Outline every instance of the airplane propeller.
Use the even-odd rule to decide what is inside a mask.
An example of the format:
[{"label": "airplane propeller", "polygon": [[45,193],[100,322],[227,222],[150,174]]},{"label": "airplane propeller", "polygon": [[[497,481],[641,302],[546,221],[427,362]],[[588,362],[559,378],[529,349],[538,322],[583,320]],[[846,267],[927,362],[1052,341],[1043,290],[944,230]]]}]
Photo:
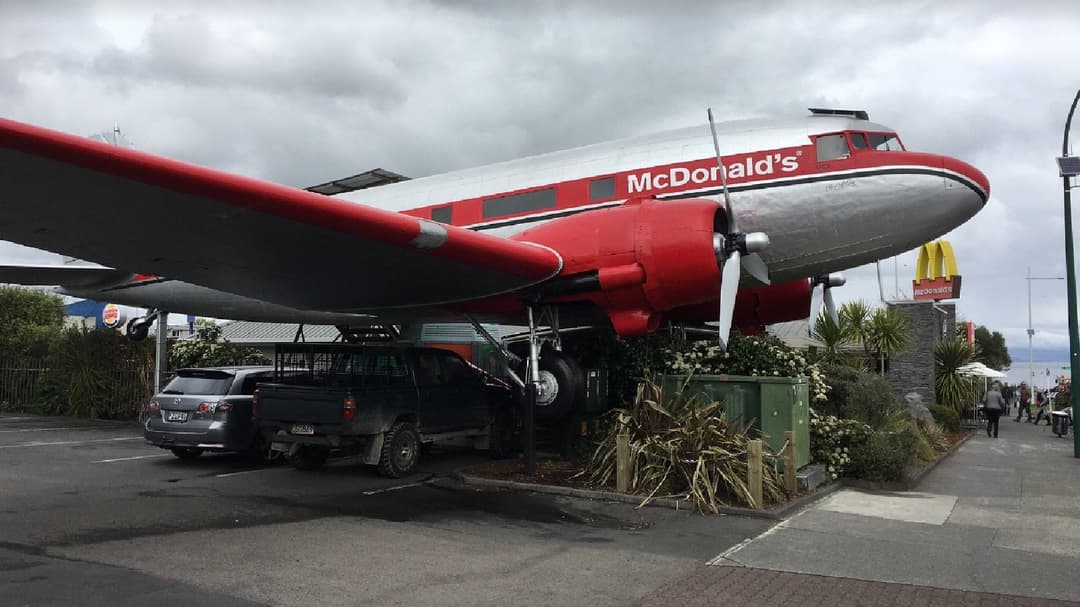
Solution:
[{"label": "airplane propeller", "polygon": [[767,266],[757,253],[765,249],[769,244],[769,237],[763,232],[742,233],[738,230],[736,218],[732,206],[712,111],[708,107],[708,118],[721,179],[727,228],[726,233],[715,233],[713,238],[714,252],[721,269],[720,301],[718,337],[721,350],[727,349],[737,293],[741,276],[741,269],[745,268],[749,274],[764,284],[770,284]]},{"label": "airplane propeller", "polygon": [[822,303],[824,302],[827,312],[836,326],[840,327],[840,322],[838,312],[830,289],[846,284],[846,277],[840,273],[835,273],[824,276],[811,277],[812,288],[811,307],[809,320],[810,332],[813,333],[813,325],[820,311]]}]

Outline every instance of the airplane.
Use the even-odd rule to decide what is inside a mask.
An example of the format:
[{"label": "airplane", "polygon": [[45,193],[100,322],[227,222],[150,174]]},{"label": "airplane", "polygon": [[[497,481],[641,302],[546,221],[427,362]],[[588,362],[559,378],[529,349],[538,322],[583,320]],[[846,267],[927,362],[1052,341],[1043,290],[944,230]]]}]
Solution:
[{"label": "airplane", "polygon": [[[870,121],[866,111],[811,108],[809,114],[787,119],[731,121],[697,126],[603,143],[331,195],[251,179],[0,118],[0,238],[94,262],[102,267],[0,267],[0,282],[59,285],[63,293],[123,304],[222,318],[329,323],[347,326],[452,320],[529,326],[528,376],[542,418],[564,416],[581,380],[580,366],[559,351],[558,330],[578,326],[609,327],[621,336],[644,335],[665,325],[719,321],[718,336],[723,347],[732,326],[753,334],[773,323],[815,317],[822,302],[835,314],[830,290],[844,281],[837,272],[899,254],[947,233],[975,215],[989,199],[989,179],[975,167],[952,157],[907,150],[895,129]],[[161,229],[180,218],[191,227]]]}]

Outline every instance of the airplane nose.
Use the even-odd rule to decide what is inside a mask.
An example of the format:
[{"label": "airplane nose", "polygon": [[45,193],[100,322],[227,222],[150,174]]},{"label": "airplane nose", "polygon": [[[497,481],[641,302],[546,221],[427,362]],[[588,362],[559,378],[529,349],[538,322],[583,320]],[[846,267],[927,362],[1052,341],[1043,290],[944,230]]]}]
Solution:
[{"label": "airplane nose", "polygon": [[989,181],[985,174],[973,166],[963,161],[946,156],[942,157],[943,163],[943,168],[946,172],[951,174],[962,183],[979,195],[982,205],[988,200],[990,193],[990,186]]}]

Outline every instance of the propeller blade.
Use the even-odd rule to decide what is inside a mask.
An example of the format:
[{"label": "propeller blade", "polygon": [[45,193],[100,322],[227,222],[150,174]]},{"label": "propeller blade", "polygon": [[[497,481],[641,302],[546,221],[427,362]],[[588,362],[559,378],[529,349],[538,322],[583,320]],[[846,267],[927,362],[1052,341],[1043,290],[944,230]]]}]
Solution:
[{"label": "propeller blade", "polygon": [[808,332],[812,335],[814,325],[820,313],[824,294],[824,286],[815,281],[812,287],[812,295],[811,299]]},{"label": "propeller blade", "polygon": [[771,285],[768,267],[758,254],[755,253],[742,257],[741,263],[744,270],[758,281],[766,285]]},{"label": "propeller blade", "polygon": [[824,301],[827,311],[835,326],[840,327],[840,322],[837,309],[831,292],[831,287],[823,288],[824,294]]},{"label": "propeller blade", "polygon": [[726,350],[729,340],[730,329],[732,325],[735,302],[739,286],[740,276],[740,259],[741,255],[738,250],[733,250],[725,261],[722,271],[720,290],[720,306],[718,324],[719,343],[721,350]]},{"label": "propeller blade", "polygon": [[718,143],[718,138],[711,108],[707,108],[707,110],[710,128],[721,179],[725,210],[728,223],[728,234],[733,234],[737,233],[737,227],[735,217],[733,212],[728,188],[726,178],[726,170],[723,163]]}]

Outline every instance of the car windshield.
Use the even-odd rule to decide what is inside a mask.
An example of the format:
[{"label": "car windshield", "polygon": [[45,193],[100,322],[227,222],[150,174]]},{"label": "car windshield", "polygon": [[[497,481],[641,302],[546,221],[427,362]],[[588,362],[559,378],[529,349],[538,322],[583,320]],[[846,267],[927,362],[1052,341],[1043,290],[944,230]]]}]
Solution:
[{"label": "car windshield", "polygon": [[892,133],[867,133],[871,149],[882,151],[901,151],[904,149],[896,134]]},{"label": "car windshield", "polygon": [[232,383],[233,377],[205,377],[180,375],[171,380],[162,392],[164,394],[198,394],[209,395],[213,394],[222,395],[227,393]]}]

